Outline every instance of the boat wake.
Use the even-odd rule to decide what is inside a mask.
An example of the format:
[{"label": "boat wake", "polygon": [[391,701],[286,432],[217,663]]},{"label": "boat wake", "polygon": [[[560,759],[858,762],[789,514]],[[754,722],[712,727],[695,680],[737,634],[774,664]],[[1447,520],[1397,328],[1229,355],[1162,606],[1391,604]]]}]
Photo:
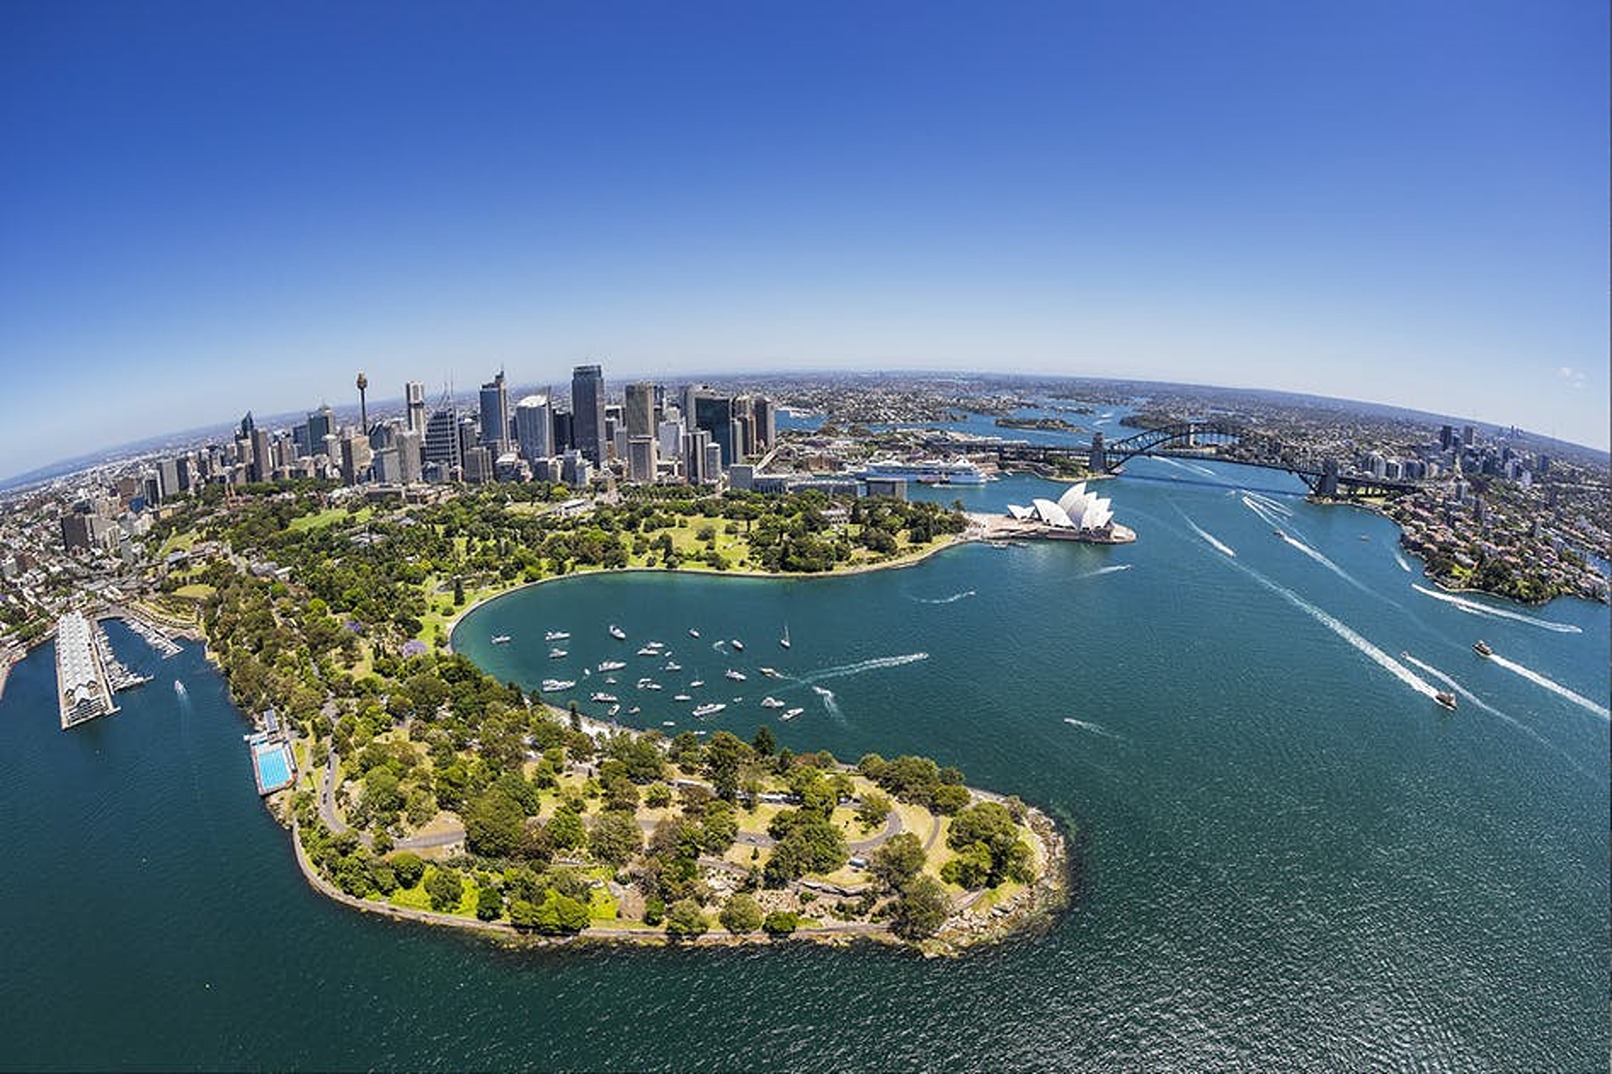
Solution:
[{"label": "boat wake", "polygon": [[1366,639],[1343,622],[1284,587],[1274,582],[1248,567],[1233,563],[1236,568],[1243,571],[1264,587],[1279,595],[1332,631],[1379,666],[1417,692],[1429,698],[1435,698],[1439,691],[1404,665]]},{"label": "boat wake", "polygon": [[1214,471],[1206,467],[1187,461],[1179,460],[1169,456],[1155,456],[1161,461],[1176,468],[1204,476],[1213,477],[1218,476]]},{"label": "boat wake", "polygon": [[1597,715],[1604,720],[1612,721],[1612,711],[1533,670],[1495,653],[1488,658],[1492,662]]},{"label": "boat wake", "polygon": [[1117,564],[1094,569],[1075,576],[1075,580],[1085,579],[1130,570],[1135,564]]},{"label": "boat wake", "polygon": [[1251,494],[1246,494],[1241,495],[1242,504],[1273,528],[1279,529],[1288,523],[1289,515],[1281,515],[1261,502],[1252,498]]},{"label": "boat wake", "polygon": [[812,685],[812,690],[822,698],[825,709],[833,716],[838,719],[843,719],[843,713],[837,703],[835,693],[828,688]]},{"label": "boat wake", "polygon": [[711,648],[716,651],[722,651],[726,645],[726,641],[723,639],[718,639],[712,643]]},{"label": "boat wake", "polygon": [[1413,583],[1412,588],[1425,595],[1450,604],[1471,613],[1513,620],[1560,633],[1582,633],[1582,628],[1575,625],[1542,619],[1506,609],[1496,607]]},{"label": "boat wake", "polygon": [[1402,554],[1396,550],[1394,553],[1394,558],[1401,569],[1407,573],[1412,572],[1412,567]]},{"label": "boat wake", "polygon": [[1229,546],[1204,530],[1189,518],[1186,520],[1190,528],[1201,538],[1217,550],[1230,557],[1234,557],[1238,554]]},{"label": "boat wake", "polygon": [[1280,535],[1282,540],[1290,546],[1296,549],[1349,583],[1366,592],[1376,595],[1373,591],[1359,582],[1324,554],[1303,542],[1284,532]]},{"label": "boat wake", "polygon": [[1123,737],[1093,722],[1086,721],[1071,717],[1064,717],[1062,722],[1094,734],[1117,740],[1124,741]]},{"label": "boat wake", "polygon": [[910,598],[919,603],[934,605],[950,604],[977,595],[975,590],[971,589],[966,591],[962,591],[943,598]]},{"label": "boat wake", "polygon": [[1286,518],[1292,518],[1294,514],[1292,508],[1278,500],[1264,494],[1249,490],[1239,490],[1243,496],[1259,504],[1267,510]]},{"label": "boat wake", "polygon": [[[812,672],[800,677],[798,681],[810,685],[821,681],[855,675],[870,671],[900,666],[928,659],[928,652],[916,652],[895,656],[875,658],[846,665],[837,666]],[[818,690],[814,684],[813,689]]]}]

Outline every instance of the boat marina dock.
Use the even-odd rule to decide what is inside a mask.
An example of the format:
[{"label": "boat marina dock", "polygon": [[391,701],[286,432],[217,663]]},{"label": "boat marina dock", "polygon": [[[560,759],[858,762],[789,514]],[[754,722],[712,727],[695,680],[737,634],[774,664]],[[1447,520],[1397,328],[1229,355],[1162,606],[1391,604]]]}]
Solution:
[{"label": "boat marina dock", "polygon": [[160,630],[145,620],[130,614],[123,614],[115,617],[121,618],[129,628],[151,646],[164,659],[171,658],[182,651],[178,644]]}]

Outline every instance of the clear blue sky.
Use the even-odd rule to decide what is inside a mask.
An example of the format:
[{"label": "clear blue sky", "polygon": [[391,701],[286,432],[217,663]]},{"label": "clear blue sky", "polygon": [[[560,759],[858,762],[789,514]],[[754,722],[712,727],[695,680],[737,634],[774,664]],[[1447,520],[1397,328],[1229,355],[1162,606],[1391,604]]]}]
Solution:
[{"label": "clear blue sky", "polygon": [[5,474],[143,435],[348,399],[360,367],[377,397],[398,396],[406,379],[471,386],[504,365],[515,382],[563,381],[575,361],[599,358],[610,375],[781,368],[957,368],[1144,377],[1313,391],[1512,423],[1602,448],[1608,446],[1608,15],[1605,0],[1374,2],[735,3],[641,4],[8,3],[0,12],[0,429]]}]

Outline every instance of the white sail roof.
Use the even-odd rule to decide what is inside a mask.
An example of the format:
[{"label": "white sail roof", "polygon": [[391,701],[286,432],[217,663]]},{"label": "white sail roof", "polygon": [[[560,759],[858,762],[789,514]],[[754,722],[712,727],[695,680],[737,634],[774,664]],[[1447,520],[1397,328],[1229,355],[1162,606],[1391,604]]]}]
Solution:
[{"label": "white sail roof", "polygon": [[1046,499],[1038,498],[1034,500],[1034,507],[1044,523],[1061,528],[1075,528],[1075,523],[1070,517],[1058,504]]},{"label": "white sail roof", "polygon": [[1077,504],[1087,497],[1085,483],[1081,482],[1070,487],[1058,500],[1058,506],[1073,518],[1077,513]]}]

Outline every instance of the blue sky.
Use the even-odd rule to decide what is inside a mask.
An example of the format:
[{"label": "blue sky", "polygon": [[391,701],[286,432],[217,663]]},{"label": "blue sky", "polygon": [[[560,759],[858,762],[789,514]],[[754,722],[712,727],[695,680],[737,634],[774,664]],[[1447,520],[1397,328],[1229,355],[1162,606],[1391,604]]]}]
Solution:
[{"label": "blue sky", "polygon": [[1272,387],[1394,403],[1516,425],[1603,448],[1608,445],[1608,17],[1605,3],[1067,2],[1050,4],[10,4],[0,17],[0,346],[3,473],[149,434],[346,399],[361,367],[377,397],[397,396],[405,379],[472,386],[503,365],[516,383],[563,381],[577,360],[603,360],[607,376],[780,368],[1008,369]]}]

